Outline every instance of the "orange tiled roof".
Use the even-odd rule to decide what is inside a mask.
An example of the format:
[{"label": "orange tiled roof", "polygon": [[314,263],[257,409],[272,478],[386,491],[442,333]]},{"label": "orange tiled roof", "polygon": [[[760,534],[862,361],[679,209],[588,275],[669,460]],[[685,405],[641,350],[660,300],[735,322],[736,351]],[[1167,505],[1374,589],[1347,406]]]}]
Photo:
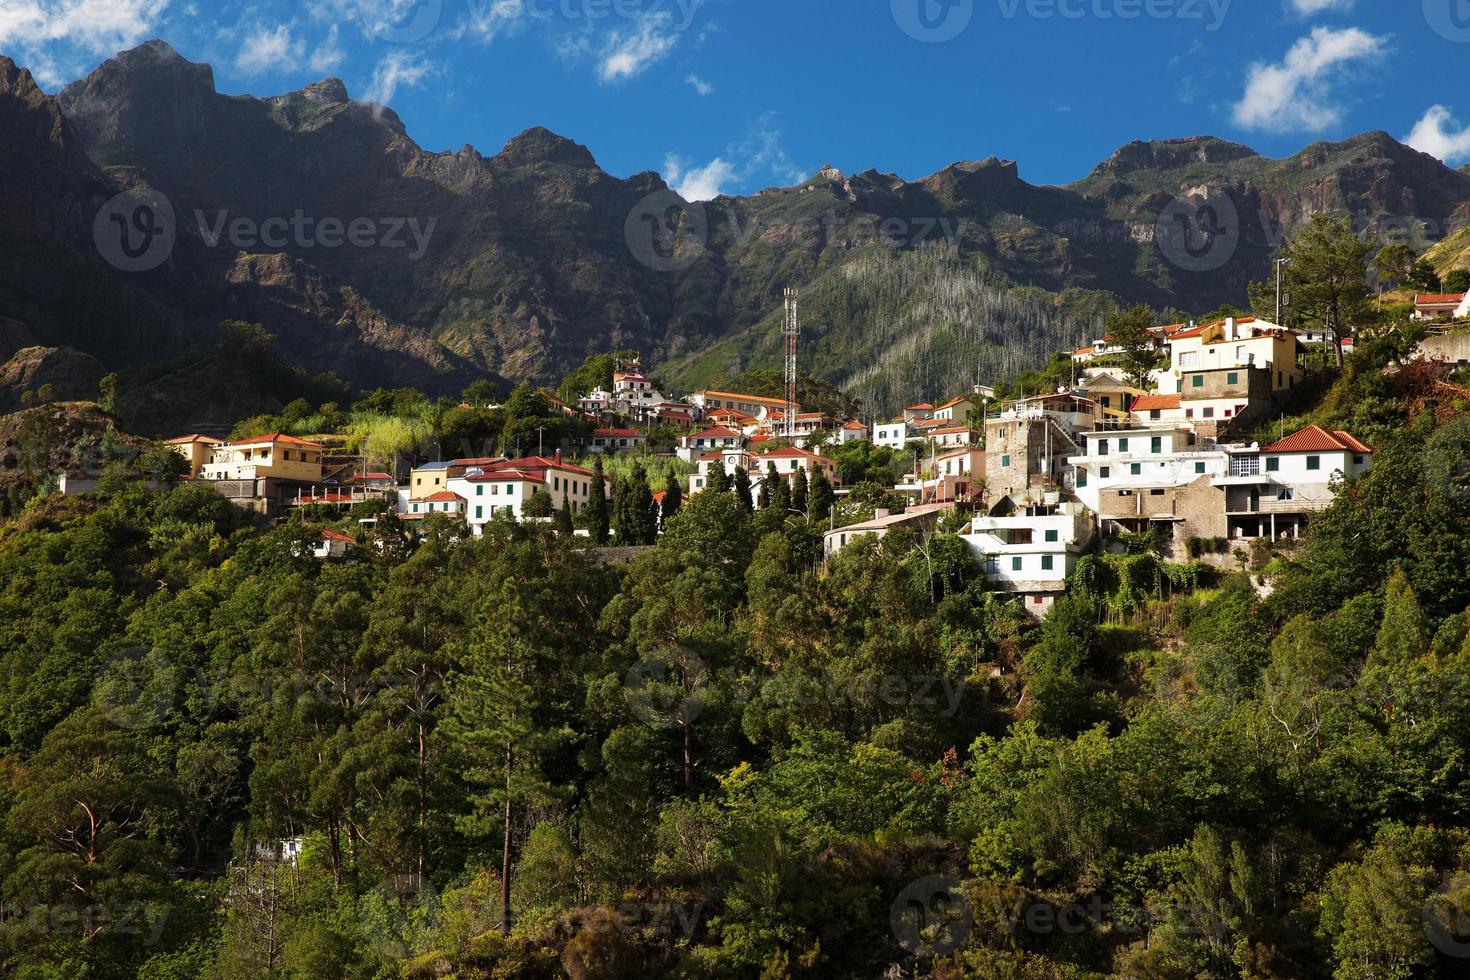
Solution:
[{"label": "orange tiled roof", "polygon": [[1312,425],[1263,448],[1262,452],[1273,453],[1337,452],[1370,453],[1375,451],[1345,431],[1330,431],[1320,426]]},{"label": "orange tiled roof", "polygon": [[1178,394],[1157,394],[1141,396],[1134,401],[1131,411],[1144,411],[1177,409],[1181,407],[1182,396]]},{"label": "orange tiled roof", "polygon": [[1466,294],[1424,294],[1415,296],[1415,305],[1441,305],[1458,304],[1464,300]]}]

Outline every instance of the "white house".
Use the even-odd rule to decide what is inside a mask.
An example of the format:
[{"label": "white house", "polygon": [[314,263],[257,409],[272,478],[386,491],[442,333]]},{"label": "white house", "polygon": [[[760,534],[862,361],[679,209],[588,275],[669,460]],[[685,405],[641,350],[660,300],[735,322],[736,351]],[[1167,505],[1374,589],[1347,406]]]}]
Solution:
[{"label": "white house", "polygon": [[637,449],[646,444],[646,435],[637,429],[625,428],[597,428],[591,434],[588,445],[588,452],[600,454]]},{"label": "white house", "polygon": [[903,449],[911,439],[921,438],[923,431],[913,426],[911,419],[899,418],[890,421],[875,423],[872,428],[872,442],[874,446]]},{"label": "white house", "polygon": [[691,462],[709,453],[741,448],[745,442],[745,438],[742,434],[724,426],[714,426],[698,432],[679,437],[677,455],[686,462]]},{"label": "white house", "polygon": [[1356,478],[1371,470],[1374,450],[1345,431],[1331,431],[1315,425],[1299,431],[1265,447],[1230,450],[1230,470],[1214,482],[1225,490],[1228,536],[1232,538],[1299,538],[1312,516],[1330,506],[1335,497],[1333,483]]},{"label": "white house", "polygon": [[838,431],[838,438],[839,444],[845,444],[869,438],[869,427],[860,421],[853,420],[845,423]]},{"label": "white house", "polygon": [[1075,569],[1077,560],[1091,543],[1094,530],[1094,518],[1080,503],[1056,499],[1041,505],[1011,510],[1007,516],[986,516],[974,518],[962,538],[983,563],[987,580],[994,589],[1018,596],[1030,613],[1042,617],[1065,591],[1067,579]]},{"label": "white house", "polygon": [[1411,318],[1417,321],[1431,321],[1470,318],[1470,292],[1461,294],[1426,294],[1416,295],[1414,302],[1415,308]]},{"label": "white house", "polygon": [[892,530],[902,527],[910,529],[922,537],[931,533],[942,516],[953,509],[953,504],[933,504],[911,507],[899,514],[894,514],[882,509],[877,510],[872,520],[828,531],[824,536],[824,555],[829,559],[845,548],[865,538],[882,540]]},{"label": "white house", "polygon": [[1228,474],[1229,456],[1210,441],[1199,439],[1193,431],[1173,426],[1148,428],[1092,431],[1079,437],[1085,444],[1084,453],[1070,458],[1076,497],[1095,513],[1109,512],[1103,501],[1105,495],[1187,486],[1205,477],[1218,478]]}]

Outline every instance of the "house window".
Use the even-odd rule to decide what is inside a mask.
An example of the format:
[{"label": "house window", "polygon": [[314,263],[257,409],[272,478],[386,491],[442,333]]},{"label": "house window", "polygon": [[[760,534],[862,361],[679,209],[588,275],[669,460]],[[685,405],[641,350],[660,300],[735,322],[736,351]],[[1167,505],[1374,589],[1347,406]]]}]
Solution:
[{"label": "house window", "polygon": [[1208,407],[1203,409],[1203,417],[1207,419],[1214,418],[1215,412],[1214,407]]},{"label": "house window", "polygon": [[1203,375],[1193,375],[1191,381],[1191,386],[1194,388],[1203,388],[1205,379]]},{"label": "house window", "polygon": [[1011,464],[1011,457],[1008,455],[1003,455],[1001,460],[1001,464],[1003,468],[1008,468]]},{"label": "house window", "polygon": [[1198,475],[1202,475],[1206,473],[1206,463],[1202,462],[1195,462],[1195,473]]},{"label": "house window", "polygon": [[1054,569],[1054,556],[1043,556],[1041,562],[1043,571],[1050,571]]},{"label": "house window", "polygon": [[1130,465],[1130,474],[1136,476],[1141,474],[1141,464],[1135,463]]},{"label": "house window", "polygon": [[477,520],[483,518],[483,507],[478,505],[475,509],[475,516]]},{"label": "house window", "polygon": [[1151,409],[1150,412],[1150,420],[1161,420],[1161,410],[1157,409]]},{"label": "house window", "polygon": [[1045,541],[1049,543],[1055,543],[1059,541],[1059,531],[1054,529],[1045,531]]},{"label": "house window", "polygon": [[1118,441],[1118,451],[1121,453],[1127,453],[1129,449],[1129,440],[1125,438]]},{"label": "house window", "polygon": [[1194,419],[1194,409],[1185,409],[1185,415],[1186,419]]},{"label": "house window", "polygon": [[1282,488],[1278,494],[1278,500],[1283,501],[1290,501],[1295,499],[1295,492],[1293,488]]},{"label": "house window", "polygon": [[1087,487],[1088,483],[1088,473],[1084,470],[1077,470],[1076,485],[1079,489]]},{"label": "house window", "polygon": [[1306,467],[1308,471],[1317,471],[1321,469],[1321,456],[1308,456],[1306,460]]},{"label": "house window", "polygon": [[1162,437],[1156,436],[1151,438],[1151,452],[1154,454],[1158,454],[1162,453]]},{"label": "house window", "polygon": [[1023,559],[1020,557],[1014,557],[1012,560],[1012,571],[1018,572],[1023,570]]},{"label": "house window", "polygon": [[506,487],[506,495],[514,495],[515,489],[515,484],[508,484]]},{"label": "house window", "polygon": [[1100,478],[1105,480],[1110,478],[1111,474],[1111,468],[1105,466],[1100,468],[1099,474]]},{"label": "house window", "polygon": [[1181,368],[1191,368],[1196,365],[1198,356],[1197,352],[1183,352],[1180,357],[1180,364]]},{"label": "house window", "polygon": [[476,496],[484,496],[484,485],[480,485],[476,487]]},{"label": "house window", "polygon": [[1238,384],[1238,374],[1234,372],[1227,373],[1227,384],[1233,386]]},{"label": "house window", "polygon": [[1365,464],[1365,457],[1362,455],[1354,455],[1353,460],[1354,465],[1361,466]]},{"label": "house window", "polygon": [[1103,439],[1097,441],[1097,454],[1100,456],[1105,456],[1109,455],[1109,447],[1110,443],[1108,439]]},{"label": "house window", "polygon": [[1280,458],[1272,457],[1266,460],[1266,472],[1279,472],[1280,468]]}]

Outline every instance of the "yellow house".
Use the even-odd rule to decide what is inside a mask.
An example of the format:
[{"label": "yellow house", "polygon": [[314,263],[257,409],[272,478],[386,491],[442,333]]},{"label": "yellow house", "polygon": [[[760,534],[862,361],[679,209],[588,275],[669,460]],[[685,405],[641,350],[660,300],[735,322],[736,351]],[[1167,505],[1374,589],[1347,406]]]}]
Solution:
[{"label": "yellow house", "polygon": [[167,440],[163,444],[172,448],[184,458],[189,467],[189,478],[194,479],[199,478],[206,465],[211,462],[214,449],[221,444],[220,440],[197,434],[193,434]]},{"label": "yellow house", "polygon": [[1280,326],[1252,318],[1231,319],[1174,332],[1169,338],[1173,389],[1169,390],[1167,382],[1162,393],[1189,396],[1192,388],[1209,387],[1208,375],[1212,372],[1256,369],[1269,371],[1270,391],[1274,393],[1289,390],[1301,382],[1305,374],[1297,362],[1301,343],[1296,334]]},{"label": "yellow house", "polygon": [[203,478],[210,480],[250,480],[268,478],[306,482],[320,482],[323,470],[323,446],[283,434],[273,434],[237,443],[223,443],[213,449],[211,460],[203,469]]}]

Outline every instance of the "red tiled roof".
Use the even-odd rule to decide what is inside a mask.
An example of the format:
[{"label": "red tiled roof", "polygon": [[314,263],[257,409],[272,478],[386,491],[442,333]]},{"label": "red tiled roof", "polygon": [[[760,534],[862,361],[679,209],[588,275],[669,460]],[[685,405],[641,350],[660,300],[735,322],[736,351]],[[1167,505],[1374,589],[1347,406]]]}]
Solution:
[{"label": "red tiled roof", "polygon": [[1076,349],[1073,354],[1077,356],[1094,354],[1095,348],[1090,346]]},{"label": "red tiled roof", "polygon": [[643,436],[642,432],[636,429],[620,428],[605,428],[593,430],[592,436],[596,438],[639,438]]},{"label": "red tiled roof", "polygon": [[324,540],[348,543],[355,543],[355,540],[349,536],[333,530],[324,530],[321,535]]},{"label": "red tiled roof", "polygon": [[277,443],[303,446],[316,449],[325,449],[322,445],[280,433],[274,433],[268,435],[236,441],[233,445],[253,445],[263,443]]},{"label": "red tiled roof", "polygon": [[352,479],[357,480],[391,480],[392,476],[385,472],[370,472],[354,476]]},{"label": "red tiled roof", "polygon": [[454,460],[449,464],[453,467],[481,467],[493,465],[503,461],[504,457],[488,457],[484,458],[472,458],[460,459]]},{"label": "red tiled roof", "polygon": [[428,497],[421,498],[411,501],[416,503],[433,502],[441,502],[462,501],[465,499],[459,495],[449,491],[441,491]]},{"label": "red tiled roof", "polygon": [[928,403],[920,403],[916,405],[908,406],[904,411],[910,411],[933,410],[934,406]]},{"label": "red tiled roof", "polygon": [[165,445],[181,445],[195,443],[220,444],[222,440],[198,434],[192,434],[166,440]]},{"label": "red tiled roof", "polygon": [[465,477],[469,483],[483,483],[513,481],[540,484],[544,482],[542,478],[533,474],[517,469],[496,468]]},{"label": "red tiled roof", "polygon": [[1263,448],[1262,452],[1275,453],[1345,452],[1369,454],[1375,451],[1345,431],[1330,431],[1320,426],[1312,425]]},{"label": "red tiled roof", "polygon": [[684,437],[691,440],[704,439],[737,439],[741,436],[734,431],[724,426],[715,426],[694,434]]},{"label": "red tiled roof", "polygon": [[579,475],[592,476],[592,471],[544,457],[534,456],[511,460],[507,460],[492,467],[491,472],[502,469],[532,471],[540,469],[548,470],[552,469],[575,473]]},{"label": "red tiled roof", "polygon": [[1134,401],[1131,410],[1135,412],[1142,411],[1179,409],[1181,405],[1182,396],[1178,394],[1156,394],[1141,396]]},{"label": "red tiled roof", "polygon": [[1446,305],[1453,304],[1457,305],[1464,300],[1466,294],[1424,294],[1415,296],[1415,305]]},{"label": "red tiled roof", "polygon": [[842,428],[846,430],[859,430],[866,431],[868,430],[868,426],[860,421],[854,420],[846,423]]}]

